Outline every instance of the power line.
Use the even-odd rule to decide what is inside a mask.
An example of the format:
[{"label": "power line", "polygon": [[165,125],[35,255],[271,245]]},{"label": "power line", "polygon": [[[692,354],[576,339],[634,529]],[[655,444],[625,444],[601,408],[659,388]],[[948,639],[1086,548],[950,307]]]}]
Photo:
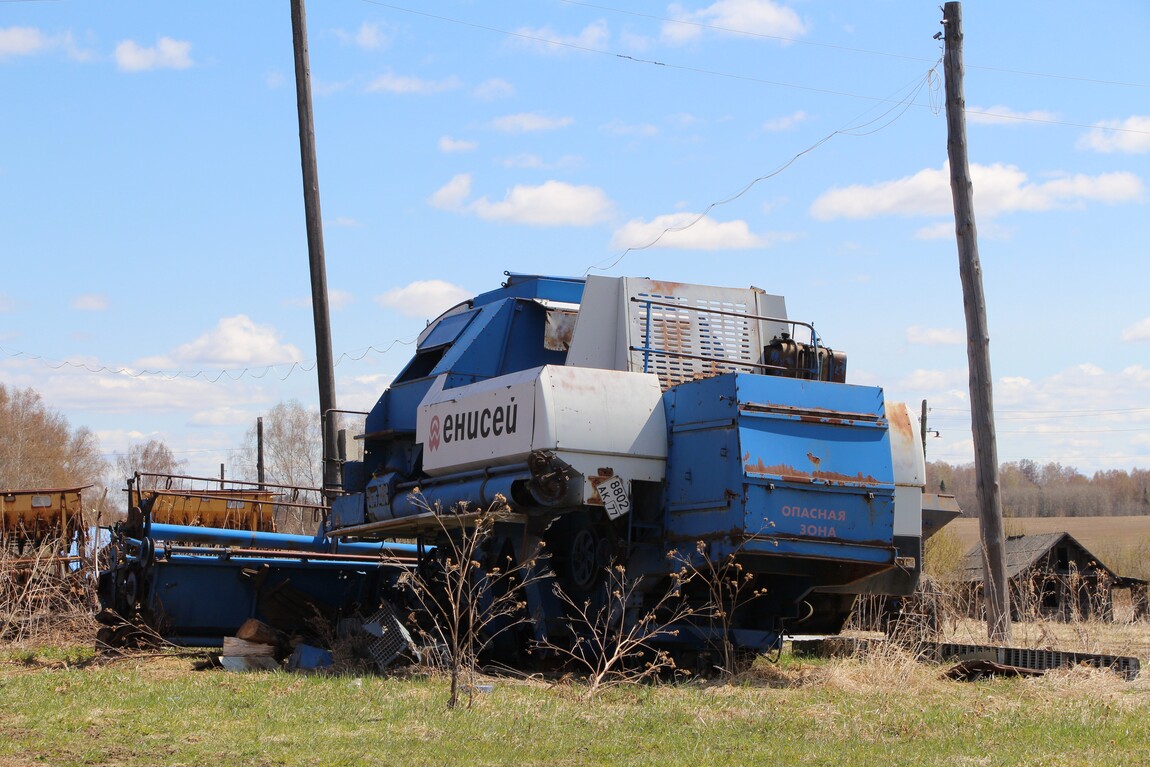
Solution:
[{"label": "power line", "polygon": [[889,99],[830,89],[772,80],[751,76],[677,64],[669,62],[642,58],[609,50],[590,47],[567,41],[543,37],[519,31],[514,31],[403,7],[377,0],[362,0],[362,2],[401,12],[461,26],[473,28],[506,36],[589,53],[617,58],[635,63],[729,79],[823,94],[887,103]]},{"label": "power line", "polygon": [[[1041,410],[996,408],[996,414],[1013,414],[1028,417],[1032,416],[1049,417],[1093,417],[1106,414],[1150,413],[1150,408],[1142,407],[1135,408],[1083,409],[1079,410]],[[931,406],[931,412],[969,413],[969,409],[959,408],[942,408]]]},{"label": "power line", "polygon": [[[501,28],[417,10],[376,0],[361,0],[366,3],[380,6],[391,10],[534,42],[617,58],[631,62],[698,74],[821,94],[881,102],[890,100],[851,92],[786,82],[645,58],[579,44]],[[692,21],[672,19],[570,0],[561,0],[568,3],[645,18],[791,43],[901,59],[929,64],[932,59],[815,42],[723,27]],[[968,114],[982,115],[998,119],[1039,123],[1140,135],[1150,135],[1150,131],[1127,128],[1080,123],[972,110],[964,110]],[[1014,70],[997,67],[983,67],[967,64],[965,68],[1090,83],[1150,89],[1150,84],[1106,80]]]},{"label": "power line", "polygon": [[[166,380],[187,379],[202,379],[210,383],[216,383],[225,377],[235,382],[244,378],[262,379],[281,368],[288,367],[287,372],[276,376],[282,382],[296,372],[310,372],[315,369],[316,360],[273,363],[263,366],[233,369],[209,370],[185,370],[167,371],[160,369],[148,369],[134,370],[124,367],[115,367],[48,358],[44,356],[0,347],[0,352],[10,357],[17,357],[39,362],[55,370],[71,368],[95,374],[110,374],[139,379],[149,377]],[[345,361],[353,362],[363,360],[369,353],[385,354],[397,345],[411,345],[415,340],[395,339],[383,349],[372,346],[355,353],[341,353],[334,364],[338,365]]]},{"label": "power line", "polygon": [[[922,77],[903,90],[909,90],[908,94],[880,115],[868,121],[837,130],[825,136],[793,156],[782,165],[769,173],[754,179],[737,192],[723,199],[711,203],[705,207],[703,211],[686,223],[665,228],[652,239],[643,245],[628,247],[606,266],[593,265],[584,270],[584,276],[593,270],[606,271],[615,267],[631,252],[648,249],[655,246],[669,233],[687,230],[705,219],[713,209],[730,203],[742,197],[753,187],[782,173],[802,157],[812,152],[838,135],[867,136],[886,128],[906,112],[923,89],[934,82],[934,67]],[[901,106],[901,110],[889,120],[878,127],[865,132],[857,132],[871,126],[895,112]],[[850,122],[861,120],[866,111]]]},{"label": "power line", "polygon": [[[769,39],[796,45],[815,47],[854,53],[927,63],[932,60],[928,58],[866,49],[743,30],[715,25],[684,19],[675,19],[576,0],[559,0],[567,4],[591,8],[646,19],[757,38]],[[1140,88],[1150,88],[1150,84],[1108,80],[1079,76],[1044,73],[965,63],[965,68],[1019,75],[1075,81],[1098,84]]]}]

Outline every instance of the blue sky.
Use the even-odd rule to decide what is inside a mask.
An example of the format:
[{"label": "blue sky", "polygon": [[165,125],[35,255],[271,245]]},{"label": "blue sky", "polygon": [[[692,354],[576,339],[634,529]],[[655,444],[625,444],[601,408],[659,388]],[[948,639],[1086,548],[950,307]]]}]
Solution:
[{"label": "blue sky", "polygon": [[[964,318],[947,172],[938,2],[523,2],[312,0],[307,13],[339,407],[366,410],[406,360],[424,322],[462,297],[497,287],[505,271],[568,275],[600,273],[759,288],[786,295],[791,317],[816,323],[825,343],[848,354],[851,381],[883,386],[892,399],[931,404],[929,458],[959,463],[971,461]],[[73,425],[93,428],[110,459],[136,442],[160,438],[196,473],[216,474],[257,417],[282,400],[317,401],[288,3],[32,1],[0,3],[0,255],[0,382],[35,389]],[[1150,305],[1146,237],[1150,192],[1150,4],[1121,0],[1099,8],[1076,2],[964,4],[967,118],[983,277],[988,306],[1000,460],[1057,462],[1084,470],[1150,468]]]}]

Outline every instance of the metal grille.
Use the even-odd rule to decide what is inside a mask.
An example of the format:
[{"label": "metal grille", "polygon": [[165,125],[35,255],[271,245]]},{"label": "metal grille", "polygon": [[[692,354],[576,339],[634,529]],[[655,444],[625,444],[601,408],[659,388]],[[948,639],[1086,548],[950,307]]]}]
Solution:
[{"label": "metal grille", "polygon": [[389,604],[385,603],[364,625],[371,638],[367,645],[367,651],[380,670],[388,668],[398,656],[412,647],[411,637],[396,615],[394,610]]},{"label": "metal grille", "polygon": [[729,372],[755,372],[762,353],[757,320],[752,317],[727,314],[754,315],[755,306],[732,296],[715,296],[722,291],[741,297],[746,295],[747,291],[688,290],[695,287],[678,285],[673,293],[637,292],[631,306],[632,338],[636,340],[632,348],[632,369],[657,374],[664,390],[687,381],[714,376]]}]

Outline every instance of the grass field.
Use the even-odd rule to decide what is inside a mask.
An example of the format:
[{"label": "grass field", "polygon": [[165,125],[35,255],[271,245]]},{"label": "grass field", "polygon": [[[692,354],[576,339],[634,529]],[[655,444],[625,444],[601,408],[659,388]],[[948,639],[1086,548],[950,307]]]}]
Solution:
[{"label": "grass field", "polygon": [[488,679],[494,690],[477,696],[472,709],[446,709],[447,681],[430,675],[412,678],[305,676],[276,672],[237,674],[217,670],[195,671],[189,658],[133,658],[81,665],[64,652],[0,654],[0,724],[0,767],[39,765],[471,765],[845,765],[1140,765],[1150,763],[1150,683],[1124,681],[1109,672],[1079,669],[1027,680],[1002,679],[972,683],[945,680],[940,667],[923,665],[893,652],[866,660],[802,661],[785,655],[775,666],[763,661],[735,683],[619,687],[587,700],[579,683],[547,684],[537,680]]},{"label": "grass field", "polygon": [[[196,656],[143,656],[100,658],[67,642],[91,644],[80,630],[62,645],[0,645],[0,767],[43,765],[141,766],[146,765],[384,765],[501,765],[563,767],[570,765],[833,765],[1098,766],[1150,765],[1150,677],[1128,682],[1110,672],[1078,668],[1034,678],[956,682],[942,676],[948,667],[921,663],[897,649],[884,649],[863,659],[808,660],[785,654],[775,664],[764,660],[733,682],[621,686],[591,697],[578,680],[484,678],[493,690],[475,695],[473,707],[448,710],[448,682],[442,675],[366,676],[303,675],[274,672],[240,674],[194,668]],[[1012,645],[1136,656],[1150,662],[1150,624],[1015,623]],[[1150,517],[1124,518],[1008,520],[1008,532],[1066,531],[1107,562],[1107,552],[1137,558],[1150,544]],[[985,624],[958,619],[947,625],[947,640],[985,644]],[[977,520],[959,520],[950,528],[966,550],[978,540]]]}]

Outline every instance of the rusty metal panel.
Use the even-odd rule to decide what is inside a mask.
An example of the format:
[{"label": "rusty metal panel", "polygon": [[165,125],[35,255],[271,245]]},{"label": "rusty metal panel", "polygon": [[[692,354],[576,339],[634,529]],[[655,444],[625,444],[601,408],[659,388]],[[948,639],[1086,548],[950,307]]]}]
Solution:
[{"label": "rusty metal panel", "polygon": [[576,310],[548,309],[546,312],[544,334],[544,348],[551,351],[567,351],[570,346],[578,314]]},{"label": "rusty metal panel", "polygon": [[142,492],[142,505],[150,509],[151,519],[154,523],[267,532],[275,532],[274,509],[277,493],[270,491],[238,490],[208,490],[186,491],[151,490]]},{"label": "rusty metal panel", "polygon": [[82,491],[87,487],[17,490],[7,490],[0,492],[0,541],[22,548],[22,544],[31,543],[39,544],[48,541],[71,541],[86,534],[82,497]]}]

